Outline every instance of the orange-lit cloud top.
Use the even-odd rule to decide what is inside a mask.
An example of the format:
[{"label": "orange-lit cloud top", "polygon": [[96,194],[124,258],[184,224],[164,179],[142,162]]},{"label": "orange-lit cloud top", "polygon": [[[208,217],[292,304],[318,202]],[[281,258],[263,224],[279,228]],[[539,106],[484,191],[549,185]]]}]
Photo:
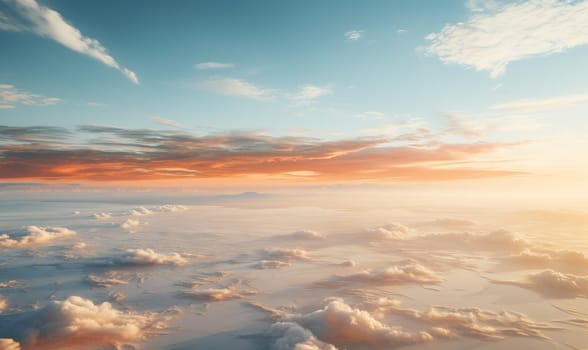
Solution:
[{"label": "orange-lit cloud top", "polygon": [[479,157],[502,148],[513,147],[517,144],[484,142],[464,143],[446,143],[423,137],[403,135],[397,138],[375,137],[352,138],[333,141],[307,137],[275,137],[253,132],[232,132],[202,136],[182,131],[135,129],[99,126],[82,126],[74,131],[56,127],[0,127],[0,179],[84,180],[99,181],[155,180],[185,178],[223,178],[253,176],[263,179],[274,179],[324,181],[370,180],[393,181],[432,181],[500,176],[518,173],[510,170],[481,168],[473,165]]}]

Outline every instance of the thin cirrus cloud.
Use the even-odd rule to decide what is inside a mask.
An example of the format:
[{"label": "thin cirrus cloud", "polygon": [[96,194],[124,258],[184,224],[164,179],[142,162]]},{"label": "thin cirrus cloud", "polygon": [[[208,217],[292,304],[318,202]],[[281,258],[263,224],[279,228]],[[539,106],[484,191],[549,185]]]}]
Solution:
[{"label": "thin cirrus cloud", "polygon": [[4,156],[0,160],[0,178],[9,179],[72,179],[102,181],[114,181],[212,178],[217,179],[253,176],[258,179],[277,180],[295,171],[313,172],[315,181],[335,180],[348,181],[360,180],[409,181],[434,181],[514,175],[521,172],[505,169],[461,168],[453,166],[438,167],[457,161],[464,162],[501,149],[517,147],[518,143],[478,142],[453,144],[426,140],[422,143],[390,144],[395,139],[387,137],[363,137],[335,140],[304,137],[277,137],[254,132],[230,132],[203,136],[177,130],[132,129],[103,126],[80,126],[75,133],[63,128],[43,127],[17,128],[5,126],[0,128],[0,150]]},{"label": "thin cirrus cloud", "polygon": [[491,6],[470,6],[473,14],[466,22],[446,25],[440,32],[430,34],[425,38],[431,43],[425,49],[427,53],[437,55],[444,63],[456,63],[473,67],[477,70],[490,72],[490,76],[495,78],[504,73],[508,64],[522,59],[561,52],[574,47],[588,44],[588,27],[585,23],[588,19],[588,1],[529,0],[531,1],[501,4],[495,3]]},{"label": "thin cirrus cloud", "polygon": [[365,33],[365,31],[363,30],[351,30],[344,33],[345,38],[351,41],[355,41],[359,40],[364,37]]},{"label": "thin cirrus cloud", "polygon": [[330,87],[324,87],[313,85],[306,85],[301,88],[299,92],[289,97],[295,106],[306,106],[311,104],[315,102],[319,98],[323,96],[332,94],[333,92]]},{"label": "thin cirrus cloud", "polygon": [[221,62],[201,62],[194,65],[195,68],[201,70],[217,69],[221,69],[234,68],[235,64],[231,63]]},{"label": "thin cirrus cloud", "polygon": [[15,86],[8,84],[0,84],[0,109],[11,109],[16,108],[16,105],[41,106],[55,105],[60,102],[60,98],[48,97],[38,94],[31,93],[15,87]]},{"label": "thin cirrus cloud", "polygon": [[10,5],[14,16],[10,17],[4,14],[0,13],[0,29],[10,31],[14,31],[31,32],[42,37],[51,39],[74,51],[78,52],[93,58],[108,66],[118,70],[128,79],[135,84],[139,84],[139,80],[136,73],[122,66],[110,55],[105,47],[97,40],[83,35],[80,30],[70,24],[63,18],[59,12],[39,4],[34,0],[7,0],[6,2]]},{"label": "thin cirrus cloud", "polygon": [[570,107],[574,106],[578,104],[588,102],[588,93],[578,94],[540,99],[527,99],[499,104],[489,107],[493,110],[505,111],[526,112],[526,113],[535,112],[552,109],[556,109]]},{"label": "thin cirrus cloud", "polygon": [[275,91],[270,89],[261,88],[250,82],[235,78],[211,78],[198,85],[203,88],[212,91],[221,95],[243,97],[260,101],[264,101],[273,100],[275,97]]}]

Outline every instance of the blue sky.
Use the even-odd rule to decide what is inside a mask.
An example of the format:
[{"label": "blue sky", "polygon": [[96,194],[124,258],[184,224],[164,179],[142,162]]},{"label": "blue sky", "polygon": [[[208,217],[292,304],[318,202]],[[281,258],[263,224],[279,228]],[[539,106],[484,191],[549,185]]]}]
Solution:
[{"label": "blue sky", "polygon": [[[0,103],[0,123],[9,126],[45,125],[74,128],[80,125],[116,126],[123,128],[175,129],[207,134],[239,130],[260,131],[274,136],[301,135],[330,140],[378,135],[388,136],[421,128],[443,133],[444,141],[461,139],[468,134],[477,140],[506,141],[536,140],[557,130],[562,133],[585,131],[588,71],[584,68],[588,53],[586,1],[567,2],[544,0],[505,2],[472,0],[466,1],[242,1],[201,1],[185,2],[103,1],[99,2],[6,0],[0,1],[0,44],[3,48],[0,63],[0,82],[4,96]],[[60,16],[54,23],[44,17],[48,12]],[[470,129],[447,134],[459,126]],[[85,41],[91,48],[78,49]],[[519,16],[527,14],[529,25]],[[520,101],[536,107],[521,107]]]}]

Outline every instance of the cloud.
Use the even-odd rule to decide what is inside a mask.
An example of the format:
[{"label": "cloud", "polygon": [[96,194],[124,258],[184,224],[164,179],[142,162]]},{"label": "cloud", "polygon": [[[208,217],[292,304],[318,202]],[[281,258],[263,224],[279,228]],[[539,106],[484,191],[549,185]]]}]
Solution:
[{"label": "cloud", "polygon": [[312,85],[307,85],[302,87],[299,92],[289,97],[293,102],[294,106],[307,106],[315,102],[319,98],[323,96],[332,94],[332,89],[329,87],[323,87]]},{"label": "cloud", "polygon": [[1,295],[0,296],[0,314],[4,312],[8,307],[8,302],[6,298]]},{"label": "cloud", "polygon": [[312,335],[323,342],[329,343],[341,348],[368,346],[378,348],[392,348],[406,345],[427,343],[433,341],[433,336],[424,330],[415,332],[403,330],[402,328],[389,326],[374,318],[369,312],[351,307],[341,299],[335,299],[328,302],[325,307],[310,313],[288,317],[284,321],[293,322],[310,331]]},{"label": "cloud", "polygon": [[11,280],[4,282],[0,282],[0,288],[14,288],[22,284],[19,281],[15,280]]},{"label": "cloud", "polygon": [[236,287],[220,288],[209,288],[197,289],[185,290],[181,292],[182,296],[191,298],[199,301],[208,302],[217,302],[237,299],[241,299],[247,296],[255,295],[257,292],[249,290],[242,290]]},{"label": "cloud", "polygon": [[139,220],[133,219],[128,219],[124,221],[120,226],[122,229],[130,233],[134,233],[137,231],[141,224]]},{"label": "cloud", "polygon": [[257,263],[253,265],[254,268],[263,270],[266,269],[278,269],[290,266],[291,265],[290,263],[278,260],[262,260]]},{"label": "cloud", "polygon": [[0,349],[5,350],[21,350],[21,348],[20,344],[12,339],[4,338],[0,338]]},{"label": "cloud", "polygon": [[18,89],[12,85],[4,84],[0,84],[0,109],[12,109],[16,107],[15,105],[44,106],[55,105],[61,101],[59,98],[42,96],[44,95],[35,94]]},{"label": "cloud", "polygon": [[128,249],[126,254],[117,260],[118,264],[129,265],[175,265],[179,266],[188,264],[188,260],[178,253],[171,253],[167,255],[158,253],[151,249]]},{"label": "cloud", "polygon": [[363,30],[351,30],[344,33],[345,38],[351,41],[356,41],[364,37],[365,31]]},{"label": "cloud", "polygon": [[500,4],[487,7],[473,6],[475,10],[466,22],[446,25],[440,32],[429,34],[426,38],[430,43],[425,52],[438,56],[443,62],[467,65],[479,70],[489,71],[494,78],[504,73],[507,65],[512,62],[527,58],[558,53],[577,46],[588,44],[588,28],[585,24],[588,17],[588,1],[532,0],[528,1]]},{"label": "cloud", "polygon": [[[174,179],[181,178],[221,178],[254,176],[261,180],[290,181],[300,178],[283,175],[294,172],[312,172],[312,177],[306,176],[304,181],[363,181],[376,179],[386,181],[437,181],[513,175],[520,173],[512,170],[486,169],[475,166],[461,167],[452,164],[458,161],[465,163],[482,155],[502,149],[517,147],[518,143],[493,143],[481,142],[452,144],[436,141],[397,140],[385,136],[329,140],[300,136],[273,137],[259,132],[233,132],[205,135],[200,135],[178,130],[129,129],[106,126],[81,126],[75,135],[67,129],[37,126],[33,127],[0,127],[0,151],[4,155],[0,160],[0,178],[11,179],[41,178],[46,179],[72,179],[102,181]],[[180,172],[169,169],[185,169]]]},{"label": "cloud", "polygon": [[547,268],[565,272],[574,272],[582,274],[588,272],[588,257],[583,252],[570,250],[526,249],[520,253],[504,258],[504,262],[507,264],[520,266],[529,269],[540,269]]},{"label": "cloud", "polygon": [[318,340],[311,332],[297,324],[292,322],[278,322],[273,324],[270,330],[270,335],[274,338],[276,338],[272,346],[272,350],[337,350],[337,348],[330,344]]},{"label": "cloud", "polygon": [[44,307],[38,310],[16,316],[10,324],[8,334],[22,344],[23,349],[44,349],[51,350],[90,347],[94,348],[109,346],[119,347],[128,346],[134,346],[148,336],[160,331],[166,327],[166,318],[157,314],[129,312],[123,312],[113,308],[111,304],[107,302],[95,304],[90,300],[77,296],[71,296],[62,301],[51,301]]},{"label": "cloud", "polygon": [[99,213],[94,213],[93,216],[95,219],[100,220],[105,220],[110,219],[112,218],[112,214],[103,212]]},{"label": "cloud", "polygon": [[275,249],[266,249],[261,252],[261,256],[267,259],[277,260],[286,262],[293,261],[306,261],[311,259],[307,251],[302,249],[288,248],[286,249],[279,248]]},{"label": "cloud", "polygon": [[173,120],[166,118],[165,118],[158,116],[154,116],[149,119],[159,124],[167,127],[171,127],[179,129],[182,129],[186,127],[183,125]]},{"label": "cloud", "polygon": [[537,129],[543,125],[530,117],[523,115],[510,115],[506,116],[486,115],[481,115],[475,116],[471,115],[445,114],[448,124],[448,129],[444,132],[470,138],[480,138],[485,137],[494,132],[523,131]]},{"label": "cloud", "polygon": [[413,263],[409,264],[399,265],[380,270],[366,270],[352,274],[332,277],[325,281],[318,282],[317,285],[325,287],[341,287],[356,284],[367,285],[371,286],[412,284],[437,284],[441,282],[440,277],[433,271],[419,264]]},{"label": "cloud", "polygon": [[93,274],[87,275],[86,281],[91,285],[96,287],[107,288],[118,285],[124,285],[128,284],[128,281],[120,279],[120,278],[117,274],[113,272],[109,272],[104,276],[98,276]]},{"label": "cloud", "polygon": [[7,234],[0,234],[0,247],[5,248],[20,248],[39,245],[47,244],[55,240],[69,238],[78,234],[74,231],[63,227],[41,227],[32,225],[27,227],[27,233],[23,235],[15,237],[14,234],[12,237]]},{"label": "cloud", "polygon": [[288,239],[288,238],[296,240],[321,240],[325,238],[326,237],[322,234],[312,230],[300,230],[278,237]]},{"label": "cloud", "polygon": [[501,110],[528,113],[552,109],[559,109],[576,105],[582,103],[588,102],[588,94],[576,94],[574,95],[562,96],[540,99],[529,99],[510,102],[494,105],[489,108],[493,110]]},{"label": "cloud", "polygon": [[99,41],[85,36],[76,28],[67,22],[62,18],[61,14],[54,10],[39,4],[34,0],[7,0],[6,2],[12,7],[13,13],[16,17],[0,16],[0,29],[15,31],[22,31],[31,32],[42,37],[51,39],[72,50],[91,57],[108,66],[118,70],[135,84],[139,84],[139,80],[134,72],[120,65],[113,57],[109,55],[106,49]]},{"label": "cloud", "polygon": [[551,270],[548,270],[537,273],[528,275],[524,281],[506,281],[491,279],[489,280],[495,283],[512,285],[532,290],[547,297],[564,298],[588,298],[588,277],[562,273]]},{"label": "cloud", "polygon": [[499,230],[484,234],[462,233],[446,233],[423,235],[414,238],[414,241],[421,243],[430,249],[470,250],[481,251],[512,252],[519,252],[531,247],[530,243],[526,240],[517,236],[510,232],[505,230]]},{"label": "cloud", "polygon": [[195,68],[200,70],[219,69],[224,69],[231,68],[235,67],[235,64],[231,63],[215,62],[202,62],[194,65]]},{"label": "cloud", "polygon": [[212,78],[199,85],[202,87],[222,95],[243,97],[260,101],[268,101],[274,99],[275,92],[272,90],[260,88],[252,83],[242,80],[234,78]]}]

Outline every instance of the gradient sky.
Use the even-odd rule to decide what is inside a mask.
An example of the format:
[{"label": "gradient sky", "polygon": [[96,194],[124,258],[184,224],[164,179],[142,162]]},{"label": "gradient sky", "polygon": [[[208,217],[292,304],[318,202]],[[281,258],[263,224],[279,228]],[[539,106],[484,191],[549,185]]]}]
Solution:
[{"label": "gradient sky", "polygon": [[92,2],[66,1],[4,0],[0,2],[0,126],[0,178],[7,179],[127,180],[173,178],[225,178],[244,177],[293,181],[416,181],[523,176],[581,182],[588,171],[587,143],[588,79],[588,1],[417,1],[403,2],[381,1],[202,1],[180,2],[108,1]]}]

